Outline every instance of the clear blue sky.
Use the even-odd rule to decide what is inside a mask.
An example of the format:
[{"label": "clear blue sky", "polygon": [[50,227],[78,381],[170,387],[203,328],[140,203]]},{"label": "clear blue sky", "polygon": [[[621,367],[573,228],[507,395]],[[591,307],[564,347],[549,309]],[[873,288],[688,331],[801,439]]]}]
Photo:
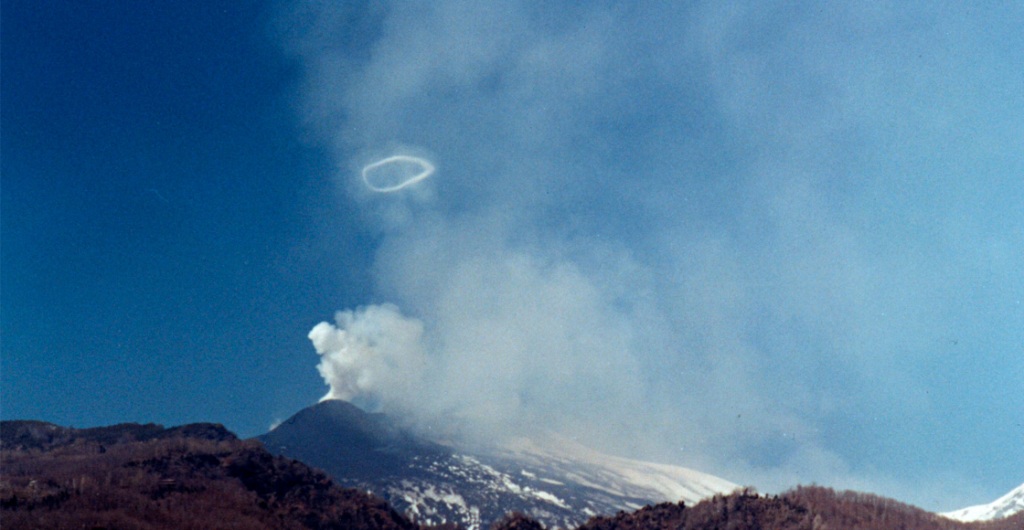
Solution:
[{"label": "clear blue sky", "polygon": [[[326,393],[307,333],[338,310],[372,306],[339,326],[387,338],[360,396],[368,404],[489,436],[540,423],[581,436],[609,451],[683,464],[771,491],[808,482],[870,490],[939,511],[991,500],[1024,481],[1024,73],[1024,10],[1017,4],[904,3],[872,8],[815,2],[778,8],[752,3],[533,6],[450,2],[380,6],[216,2],[86,3],[7,1],[2,2],[0,312],[0,415],[83,427],[120,422],[220,422],[244,436],[257,434]],[[425,157],[438,169],[430,178],[393,194],[372,194],[358,180],[361,166],[395,153]]]},{"label": "clear blue sky", "polygon": [[3,2],[2,128],[3,417],[38,418],[76,427],[130,421],[170,423],[219,421],[247,436],[263,432],[275,416],[288,415],[323,393],[305,332],[339,305],[365,300],[367,244],[348,218],[330,181],[322,179],[330,164],[312,147],[300,126],[296,102],[299,68],[285,57],[273,35],[270,9],[229,2],[152,3]]}]

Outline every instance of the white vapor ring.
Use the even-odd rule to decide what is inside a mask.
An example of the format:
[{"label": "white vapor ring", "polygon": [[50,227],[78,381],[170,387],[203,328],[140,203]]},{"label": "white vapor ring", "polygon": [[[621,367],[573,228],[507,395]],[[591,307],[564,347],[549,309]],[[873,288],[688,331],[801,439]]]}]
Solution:
[{"label": "white vapor ring", "polygon": [[[361,172],[363,181],[370,190],[384,193],[397,191],[423,180],[427,178],[435,171],[435,167],[428,161],[422,158],[409,155],[394,155],[388,157],[364,166]],[[423,168],[422,171],[403,181],[395,185],[382,187],[373,185],[368,178],[368,173],[379,167],[396,162],[409,162],[417,164]]]}]

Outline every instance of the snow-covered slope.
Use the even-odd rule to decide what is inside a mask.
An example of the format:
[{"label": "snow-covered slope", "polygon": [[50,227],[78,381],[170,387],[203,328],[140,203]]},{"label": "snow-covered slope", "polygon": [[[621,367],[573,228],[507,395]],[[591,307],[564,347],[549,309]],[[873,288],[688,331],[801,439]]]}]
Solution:
[{"label": "snow-covered slope", "polygon": [[341,485],[366,489],[388,500],[396,508],[424,524],[455,522],[470,530],[486,528],[509,512],[520,512],[535,518],[549,528],[577,526],[593,515],[613,514],[621,510],[634,510],[650,503],[685,500],[689,505],[717,493],[729,493],[738,486],[715,476],[676,466],[656,464],[605,455],[572,441],[554,437],[541,441],[519,440],[509,446],[469,452],[419,439],[395,427],[385,416],[364,413],[349,403],[329,400],[301,411],[271,432],[259,437],[268,449],[325,470]]},{"label": "snow-covered slope", "polygon": [[1024,483],[1005,495],[988,504],[973,506],[941,514],[948,518],[968,522],[993,520],[1008,517],[1024,510]]},{"label": "snow-covered slope", "polygon": [[502,450],[495,452],[495,457],[504,458],[521,466],[544,468],[555,474],[570,476],[578,483],[623,498],[631,497],[676,502],[683,500],[691,504],[718,493],[729,493],[739,487],[735,484],[715,476],[682,467],[634,460],[604,454],[564,437],[552,436],[539,441],[524,439],[517,440]]}]

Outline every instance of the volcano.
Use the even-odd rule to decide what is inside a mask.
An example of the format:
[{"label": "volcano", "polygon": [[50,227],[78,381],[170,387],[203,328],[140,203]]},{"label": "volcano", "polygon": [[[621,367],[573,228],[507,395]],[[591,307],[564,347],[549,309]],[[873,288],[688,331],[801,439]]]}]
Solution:
[{"label": "volcano", "polygon": [[382,497],[417,522],[427,524],[456,523],[471,530],[486,528],[511,511],[528,515],[551,528],[576,526],[592,516],[634,510],[651,503],[684,501],[691,505],[706,497],[735,490],[738,485],[714,476],[681,467],[638,461],[603,454],[567,439],[554,437],[544,440],[520,439],[496,449],[467,451],[417,436],[383,414],[370,414],[344,400],[326,400],[303,410],[258,438],[269,451],[305,462],[323,470],[342,486],[360,488]]}]

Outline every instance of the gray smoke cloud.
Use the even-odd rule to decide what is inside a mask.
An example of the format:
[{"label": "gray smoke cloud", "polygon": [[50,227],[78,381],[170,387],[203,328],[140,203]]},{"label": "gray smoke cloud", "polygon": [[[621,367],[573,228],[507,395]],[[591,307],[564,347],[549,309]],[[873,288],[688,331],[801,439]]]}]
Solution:
[{"label": "gray smoke cloud", "polygon": [[[357,8],[312,4],[292,13],[289,45],[306,66],[305,118],[340,162],[338,181],[378,235],[373,270],[375,295],[388,303],[344,311],[310,332],[331,397],[354,400],[472,440],[495,439],[539,426],[573,435],[601,449],[695,467],[768,490],[813,482],[890,494],[919,504],[948,508],[979,489],[980,479],[940,470],[954,442],[942,440],[934,419],[965,394],[951,383],[959,369],[983,375],[952,349],[953,339],[987,352],[1009,352],[1024,342],[1024,250],[1022,124],[1005,109],[1021,108],[1021,73],[1008,75],[994,43],[1011,25],[987,24],[989,36],[955,13],[844,7],[647,3],[637,5],[444,2]],[[364,169],[393,156],[407,164],[368,182]],[[934,430],[933,447],[913,446],[918,463],[880,439],[916,444]],[[996,415],[1019,409],[1021,398],[1005,397]],[[1005,357],[1011,373],[1024,374],[1020,359]]]}]

